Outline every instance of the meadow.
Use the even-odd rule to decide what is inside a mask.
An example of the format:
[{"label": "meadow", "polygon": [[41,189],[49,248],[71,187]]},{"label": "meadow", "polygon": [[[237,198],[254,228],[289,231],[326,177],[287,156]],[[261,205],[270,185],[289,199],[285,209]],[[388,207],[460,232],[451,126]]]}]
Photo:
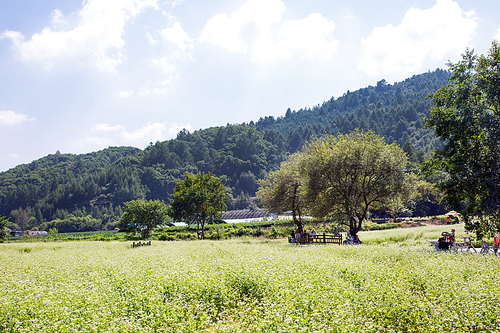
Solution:
[{"label": "meadow", "polygon": [[5,332],[500,332],[500,258],[490,254],[486,255],[434,251],[425,239],[436,239],[442,231],[449,231],[450,227],[438,226],[365,232],[360,235],[365,244],[360,246],[317,245],[295,246],[282,239],[275,240],[246,238],[218,241],[202,241],[154,242],[151,246],[131,248],[131,242],[95,242],[19,243],[0,244],[0,331]]}]

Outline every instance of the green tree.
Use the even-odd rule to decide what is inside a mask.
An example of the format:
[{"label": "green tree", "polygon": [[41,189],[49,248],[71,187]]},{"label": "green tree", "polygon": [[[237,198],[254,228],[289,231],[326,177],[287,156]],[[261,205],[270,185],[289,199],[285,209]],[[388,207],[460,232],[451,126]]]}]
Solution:
[{"label": "green tree", "polygon": [[156,227],[165,223],[165,219],[167,218],[167,207],[161,200],[132,200],[124,204],[124,212],[118,224],[120,231],[131,233],[140,233],[143,238],[147,238],[152,230]]},{"label": "green tree", "polygon": [[185,172],[184,180],[179,180],[176,184],[168,211],[168,215],[177,221],[184,221],[189,225],[196,224],[197,230],[198,238],[205,239],[205,224],[221,218],[222,212],[227,210],[226,203],[230,200],[230,196],[225,190],[224,186],[218,178],[213,176],[209,173],[198,172],[196,176]]},{"label": "green tree", "polygon": [[9,222],[8,218],[1,216],[0,217],[0,242],[3,242],[9,235],[9,233],[7,229],[7,224],[8,226]]},{"label": "green tree", "polygon": [[[494,41],[487,55],[476,56],[473,50],[467,49],[458,63],[447,63],[452,74],[450,82],[429,96],[434,104],[426,123],[444,143],[444,148],[435,151],[429,160],[424,164],[424,171],[429,175],[440,173],[442,176],[437,185],[444,193],[444,199],[450,208],[460,212],[464,218],[466,230],[475,232],[478,238],[500,231],[500,150],[498,144],[500,140],[500,44]],[[474,219],[474,215],[478,215],[480,219]]]},{"label": "green tree", "polygon": [[372,132],[365,132],[357,131],[344,135],[333,136],[329,135],[311,142],[303,149],[300,168],[301,172],[305,178],[305,196],[309,210],[313,216],[322,218],[327,217],[341,218],[349,228],[352,235],[357,234],[368,215],[370,209],[384,208],[394,211],[404,206],[413,196],[415,192],[415,177],[411,174],[406,173],[407,157],[404,151],[395,143],[389,145],[379,136]]},{"label": "green tree", "polygon": [[413,216],[429,216],[442,215],[447,212],[442,201],[443,193],[436,188],[434,184],[424,181],[419,181],[417,187],[417,196],[415,200],[415,204],[413,208]]},{"label": "green tree", "polygon": [[301,192],[303,188],[303,183],[299,173],[299,169],[300,153],[296,153],[290,156],[288,160],[282,163],[278,169],[270,173],[263,179],[259,181],[259,190],[256,194],[263,206],[273,212],[277,213],[287,211],[292,211],[293,220],[297,227],[299,232],[303,233],[303,225],[301,215],[304,208],[303,201],[301,197]]}]

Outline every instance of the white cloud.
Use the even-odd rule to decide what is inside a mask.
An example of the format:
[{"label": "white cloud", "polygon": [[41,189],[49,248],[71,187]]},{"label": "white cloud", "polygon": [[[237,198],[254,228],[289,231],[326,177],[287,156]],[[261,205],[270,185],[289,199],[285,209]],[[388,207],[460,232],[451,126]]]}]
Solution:
[{"label": "white cloud", "polygon": [[183,53],[187,54],[186,50],[193,47],[193,41],[185,31],[184,31],[179,22],[175,22],[172,27],[166,28],[160,32],[161,37],[166,41],[171,43],[178,47]]},{"label": "white cloud", "polygon": [[331,60],[338,47],[338,41],[333,39],[332,34],[335,27],[334,22],[325,18],[320,14],[314,13],[301,20],[289,20],[282,22],[282,14],[286,8],[283,2],[279,0],[248,0],[241,8],[230,15],[224,13],[216,15],[208,21],[200,36],[200,41],[212,44],[233,53],[248,54],[253,62],[270,63],[297,57],[312,59]]},{"label": "white cloud", "polygon": [[413,73],[419,70],[425,70],[425,61],[443,61],[445,57],[463,52],[470,42],[477,25],[474,11],[465,12],[460,8],[459,4],[451,0],[437,0],[436,6],[423,10],[413,8],[408,11],[403,18],[400,25],[395,27],[390,24],[384,27],[375,27],[369,36],[361,41],[364,47],[365,57],[357,67],[370,75],[375,76],[394,72]]},{"label": "white cloud", "polygon": [[123,98],[127,98],[133,95],[134,93],[133,91],[129,90],[127,91],[118,91],[117,93],[118,97]]},{"label": "white cloud", "polygon": [[[101,149],[105,147],[116,145],[130,145],[139,147],[143,147],[152,142],[168,140],[176,136],[176,134],[184,128],[191,132],[194,130],[188,125],[183,126],[176,123],[166,123],[156,122],[154,123],[150,123],[140,128],[130,131],[121,125],[97,124],[91,127],[90,131],[98,134],[96,135],[86,136],[85,138],[73,142],[73,145],[79,149],[90,150]],[[101,136],[100,137],[99,132],[106,135]]]},{"label": "white cloud", "polygon": [[116,132],[123,131],[124,129],[124,127],[120,125],[111,126],[107,124],[97,124],[91,127],[91,131],[96,132]]},{"label": "white cloud", "polygon": [[[22,60],[40,62],[49,68],[57,61],[78,59],[82,57],[90,59],[99,69],[110,72],[115,71],[117,66],[123,62],[123,51],[124,41],[122,37],[125,25],[129,18],[136,16],[149,7],[157,8],[157,0],[84,0],[83,7],[77,14],[78,22],[72,29],[56,31],[49,27],[44,28],[40,33],[36,33],[28,40],[19,32],[6,30],[1,36],[12,40],[14,49]],[[56,9],[52,14],[51,23],[56,26],[66,22],[62,13]]]},{"label": "white cloud", "polygon": [[156,68],[161,70],[162,72],[167,73],[175,71],[176,68],[170,56],[165,56],[161,58],[154,58],[150,60],[151,65]]},{"label": "white cloud", "polygon": [[171,76],[168,78],[158,83],[153,89],[153,94],[158,95],[164,95],[174,90],[174,82],[178,80],[179,79],[179,75],[174,75],[176,76]]},{"label": "white cloud", "polygon": [[118,97],[124,98],[128,98],[135,95],[142,96],[161,95],[165,95],[174,91],[174,86],[175,82],[179,80],[180,74],[174,74],[176,75],[171,75],[167,78],[161,81],[151,85],[152,84],[145,85],[137,91],[130,90],[126,91],[118,91],[117,93]]},{"label": "white cloud", "polygon": [[62,25],[64,25],[68,23],[64,17],[64,16],[60,10],[58,9],[56,9],[52,12],[51,17],[51,23],[54,27],[58,27]]},{"label": "white cloud", "polygon": [[0,126],[12,126],[20,124],[29,121],[35,121],[36,119],[23,114],[8,110],[4,111],[0,111]]},{"label": "white cloud", "polygon": [[[166,47],[162,57],[154,57],[147,61],[148,63],[155,68],[160,70],[165,73],[173,73],[176,69],[176,61],[182,58],[192,60],[192,56],[190,52],[193,48],[193,40],[183,29],[179,22],[174,22],[173,26],[159,31],[159,33],[161,40],[154,39],[151,34],[147,33],[147,38],[150,44],[154,46],[160,44]],[[170,16],[169,19],[174,20],[176,19]]]},{"label": "white cloud", "polygon": [[172,7],[175,7],[180,4],[184,2],[186,0],[174,0],[167,2],[170,3]]},{"label": "white cloud", "polygon": [[106,147],[113,146],[115,145],[115,141],[113,138],[105,137],[92,136],[88,136],[83,139],[74,141],[73,140],[73,144],[76,149],[76,150],[91,151],[99,149],[102,149]]},{"label": "white cloud", "polygon": [[161,140],[165,139],[165,134],[167,130],[167,127],[165,123],[151,123],[153,124],[148,123],[147,125],[141,128],[135,130],[131,132],[126,131],[122,131],[120,134],[121,138],[123,138],[125,142],[139,142],[139,141],[143,142]]},{"label": "white cloud", "polygon": [[495,37],[493,38],[496,40],[500,42],[500,28],[499,28]]}]

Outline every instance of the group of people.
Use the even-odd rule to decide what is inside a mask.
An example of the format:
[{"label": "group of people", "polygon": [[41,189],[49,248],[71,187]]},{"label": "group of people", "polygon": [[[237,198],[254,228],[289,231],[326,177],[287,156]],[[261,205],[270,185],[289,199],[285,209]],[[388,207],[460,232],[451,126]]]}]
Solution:
[{"label": "group of people", "polygon": [[298,230],[295,232],[292,231],[291,236],[291,242],[294,243],[299,243],[299,240],[303,237],[307,237],[311,235],[316,235],[316,232],[313,227],[308,232],[304,230],[301,234]]},{"label": "group of people", "polygon": [[437,249],[442,250],[449,250],[451,246],[455,243],[455,229],[451,229],[451,233],[445,232],[442,233],[440,238],[438,240],[438,244]]},{"label": "group of people", "polygon": [[362,244],[362,243],[357,234],[355,235],[351,235],[350,231],[348,230],[347,229],[346,238],[344,241],[344,244],[347,245]]},{"label": "group of people", "polygon": [[[289,240],[289,242],[298,244],[301,238],[306,238],[313,235],[316,235],[316,231],[312,228],[308,231],[303,231],[302,233],[297,230],[296,232],[292,231],[291,236]],[[361,244],[362,244],[361,240],[359,239],[358,235],[351,235],[349,229],[346,234],[346,238],[343,243],[346,245]],[[340,235],[336,227],[335,230],[334,235]]]},{"label": "group of people", "polygon": [[[439,250],[448,250],[455,245],[455,229],[451,229],[451,233],[443,232],[441,236],[438,241],[437,248]],[[494,254],[496,255],[498,254],[498,250],[500,246],[500,236],[496,235],[494,238],[493,247]],[[481,253],[488,253],[490,245],[483,240],[482,243]],[[472,247],[470,237],[463,237],[466,245],[469,245],[469,248]],[[466,242],[468,238],[468,243]]]}]

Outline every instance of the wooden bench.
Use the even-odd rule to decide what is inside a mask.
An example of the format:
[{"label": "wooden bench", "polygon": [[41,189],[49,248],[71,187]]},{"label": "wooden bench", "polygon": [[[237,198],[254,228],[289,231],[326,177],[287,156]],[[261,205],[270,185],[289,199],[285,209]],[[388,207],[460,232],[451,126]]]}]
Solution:
[{"label": "wooden bench", "polygon": [[301,244],[305,243],[312,244],[335,244],[342,245],[342,236],[341,234],[337,235],[321,234],[317,234],[315,235],[308,235],[299,239],[299,243]]}]

